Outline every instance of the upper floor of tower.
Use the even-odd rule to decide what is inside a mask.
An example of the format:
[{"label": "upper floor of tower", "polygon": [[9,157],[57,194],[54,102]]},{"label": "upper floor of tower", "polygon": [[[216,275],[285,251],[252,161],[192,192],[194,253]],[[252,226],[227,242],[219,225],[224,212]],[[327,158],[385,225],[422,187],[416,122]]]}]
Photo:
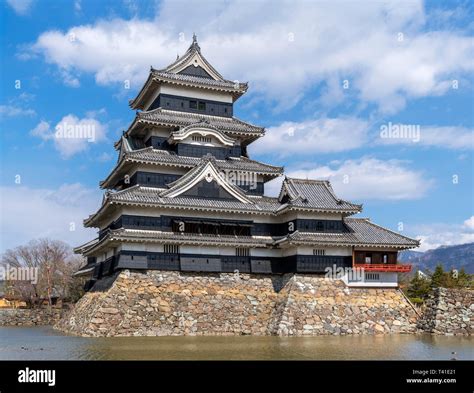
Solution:
[{"label": "upper floor of tower", "polygon": [[193,40],[190,46],[183,56],[177,58],[175,62],[162,69],[155,69],[151,67],[147,80],[135,99],[130,101],[131,108],[137,110],[148,111],[159,108],[181,112],[186,112],[212,116],[233,117],[233,103],[247,91],[248,84],[225,79],[206,59],[201,52],[196,35],[193,35]]}]

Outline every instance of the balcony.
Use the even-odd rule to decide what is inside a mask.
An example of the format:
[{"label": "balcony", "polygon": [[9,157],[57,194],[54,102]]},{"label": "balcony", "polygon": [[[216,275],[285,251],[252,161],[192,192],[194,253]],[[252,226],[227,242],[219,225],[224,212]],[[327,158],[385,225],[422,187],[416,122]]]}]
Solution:
[{"label": "balcony", "polygon": [[410,272],[413,266],[404,264],[405,265],[399,264],[355,264],[354,267],[357,268],[363,269],[364,271],[383,272],[390,272],[403,273]]}]

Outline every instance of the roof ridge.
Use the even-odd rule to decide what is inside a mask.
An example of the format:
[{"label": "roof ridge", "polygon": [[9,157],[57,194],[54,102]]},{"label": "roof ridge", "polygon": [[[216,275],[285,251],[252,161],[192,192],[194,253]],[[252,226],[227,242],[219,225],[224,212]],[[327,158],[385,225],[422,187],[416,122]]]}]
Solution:
[{"label": "roof ridge", "polygon": [[307,179],[288,177],[289,176],[285,177],[290,181],[293,181],[307,183],[331,183],[327,180],[319,179]]},{"label": "roof ridge", "polygon": [[338,197],[335,193],[329,180],[325,180],[324,184],[328,190],[337,202],[338,203],[346,203],[351,205],[360,207],[362,210],[362,204],[356,204],[352,202],[348,201]]}]

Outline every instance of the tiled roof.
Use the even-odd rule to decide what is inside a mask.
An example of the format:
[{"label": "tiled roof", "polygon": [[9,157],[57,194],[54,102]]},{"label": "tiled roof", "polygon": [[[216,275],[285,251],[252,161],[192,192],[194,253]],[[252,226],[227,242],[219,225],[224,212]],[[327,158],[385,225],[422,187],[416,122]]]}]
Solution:
[{"label": "tiled roof", "polygon": [[221,175],[215,159],[211,154],[206,154],[201,160],[199,164],[177,180],[167,185],[169,188],[161,192],[159,196],[166,197],[180,195],[187,186],[194,181],[198,181],[211,176],[211,180],[214,180],[219,183],[221,188],[222,187],[234,197],[245,203],[254,203],[246,195],[244,191],[236,185],[226,180],[224,176]]},{"label": "tiled roof", "polygon": [[223,76],[213,67],[201,53],[201,49],[197,41],[197,36],[193,33],[193,40],[191,44],[188,48],[186,52],[180,57],[178,56],[176,60],[165,68],[159,71],[175,72],[184,66],[188,65],[194,55],[198,54],[200,58],[207,67],[216,78],[220,80],[224,80]]},{"label": "tiled roof", "polygon": [[191,75],[175,73],[152,69],[152,75],[155,80],[188,85],[214,89],[230,91],[240,95],[246,92],[249,84],[245,83],[234,82],[229,80],[217,80]]},{"label": "tiled roof", "polygon": [[[248,84],[224,79],[220,73],[210,64],[202,54],[199,46],[195,37],[193,37],[193,42],[183,56],[176,59],[177,60],[165,68],[159,70],[151,68],[148,78],[136,98],[130,101],[130,107],[137,109],[143,109],[144,103],[154,89],[150,88],[153,84],[162,82],[206,89],[230,92],[235,100],[244,94],[248,88]],[[209,77],[205,77],[201,76],[182,73],[183,67],[190,66],[193,58],[195,59],[199,58],[209,73]]]},{"label": "tiled roof", "polygon": [[[145,187],[138,185],[116,192],[107,192],[102,206],[97,213],[85,220],[85,225],[91,225],[97,215],[104,209],[107,202],[124,204],[165,206],[173,208],[178,208],[214,211],[246,212],[250,213],[279,215],[289,210],[301,210],[350,214],[358,213],[362,210],[362,206],[338,199],[327,181],[321,181],[294,179],[286,178],[283,183],[279,198],[261,197],[251,198],[252,203],[246,203],[231,199],[209,199],[186,196],[165,197],[166,190],[162,189]],[[288,195],[289,199],[285,200],[284,195]]]},{"label": "tiled roof", "polygon": [[[169,110],[160,108],[156,108],[156,109],[149,111],[138,112],[135,120],[133,124],[140,122],[150,123],[158,125],[171,126],[180,126],[184,127],[196,123],[204,121],[222,131],[238,134],[251,134],[260,135],[264,133],[264,128],[256,126],[233,117],[224,117],[193,113]],[[128,135],[133,126],[125,133]]]},{"label": "tiled roof", "polygon": [[309,207],[314,208],[318,207],[335,210],[359,212],[362,210],[362,205],[355,204],[338,198],[335,194],[329,182],[330,181],[318,180],[297,179],[291,178],[286,178],[283,182],[280,194],[280,201],[286,194],[289,197],[288,204],[292,206],[304,208]]},{"label": "tiled roof", "polygon": [[[255,212],[266,211],[259,206],[257,201],[251,204],[242,202],[232,199],[212,199],[192,197],[187,196],[185,197],[177,196],[172,198],[168,197],[162,197],[161,193],[165,191],[164,189],[141,187],[137,185],[118,192],[108,194],[108,198],[111,202],[167,206],[175,208],[181,208],[179,207],[213,210],[223,210]],[[268,213],[272,213],[271,209]]]},{"label": "tiled roof", "polygon": [[[191,168],[197,165],[201,159],[200,157],[189,157],[172,154],[167,151],[150,148],[138,150],[128,153],[127,155],[127,159],[140,161],[146,163],[150,163],[167,164]],[[271,174],[280,175],[283,171],[283,167],[279,167],[252,160],[245,157],[241,157],[239,158],[231,158],[224,160],[216,160],[216,163],[219,168],[223,170],[233,170],[250,171],[265,174]]]},{"label": "tiled roof", "polygon": [[109,236],[110,240],[124,240],[144,242],[151,241],[158,241],[175,242],[183,244],[223,244],[231,246],[259,246],[263,247],[272,242],[272,237],[266,237],[239,236],[227,235],[213,235],[186,233],[165,232],[150,230],[145,230],[125,229],[120,229],[109,231]]},{"label": "tiled roof", "polygon": [[317,233],[311,232],[301,232],[297,231],[287,236],[278,239],[275,243],[304,244],[333,245],[360,246],[406,248],[413,248],[419,246],[419,241],[401,235],[395,232],[372,223],[367,218],[345,218],[344,221],[348,231],[340,233],[327,233],[321,232]]},{"label": "tiled roof", "polygon": [[[186,168],[193,168],[200,163],[201,157],[189,157],[173,154],[165,150],[154,149],[150,146],[139,150],[129,151],[124,153],[122,160],[114,169],[105,180],[100,183],[101,187],[105,188],[113,186],[113,179],[118,175],[119,177],[121,172],[120,167],[126,164],[136,163],[151,164],[162,166],[168,166]],[[229,158],[225,160],[215,160],[217,167],[222,171],[254,172],[258,174],[269,176],[273,178],[282,174],[284,169],[283,167],[278,167],[252,160],[244,157],[238,158]]]},{"label": "tiled roof", "polygon": [[415,247],[419,246],[420,242],[419,241],[402,235],[373,223],[368,218],[346,218],[345,223],[356,236],[360,243],[375,244],[384,244],[399,245]]},{"label": "tiled roof", "polygon": [[129,188],[116,192],[106,192],[104,203],[97,213],[90,216],[84,221],[85,225],[90,226],[94,223],[95,219],[106,206],[107,203],[125,204],[147,206],[160,206],[178,209],[191,209],[207,211],[248,212],[246,213],[276,215],[292,209],[302,209],[310,211],[351,213],[356,212],[354,209],[350,210],[343,206],[335,206],[331,204],[326,206],[320,201],[316,204],[307,203],[303,206],[288,204],[282,204],[278,198],[264,197],[249,197],[253,203],[247,203],[241,202],[235,199],[212,199],[184,196],[166,197],[161,195],[166,189],[153,188],[136,185]]}]

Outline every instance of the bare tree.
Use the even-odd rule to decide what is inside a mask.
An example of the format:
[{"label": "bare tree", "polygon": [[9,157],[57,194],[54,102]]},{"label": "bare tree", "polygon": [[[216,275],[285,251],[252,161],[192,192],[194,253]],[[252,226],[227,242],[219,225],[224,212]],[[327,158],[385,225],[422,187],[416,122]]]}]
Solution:
[{"label": "bare tree", "polygon": [[2,257],[2,265],[18,268],[37,268],[37,282],[12,280],[6,280],[6,289],[12,294],[23,299],[30,306],[36,305],[44,299],[47,299],[50,305],[52,297],[57,297],[65,298],[69,296],[70,289],[74,282],[73,273],[83,262],[83,258],[73,255],[70,247],[65,243],[61,241],[48,239],[31,240],[28,244],[20,246],[14,249],[10,249],[5,252]]}]

